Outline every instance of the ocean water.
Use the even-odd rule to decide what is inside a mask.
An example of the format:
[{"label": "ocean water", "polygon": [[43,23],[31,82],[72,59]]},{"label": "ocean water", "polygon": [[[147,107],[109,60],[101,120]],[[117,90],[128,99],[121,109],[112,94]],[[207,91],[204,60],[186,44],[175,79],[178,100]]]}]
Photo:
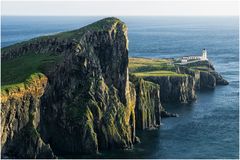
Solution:
[{"label": "ocean water", "polygon": [[[174,158],[239,158],[239,41],[238,36],[239,22],[238,17],[118,17],[128,25],[129,45],[129,55],[137,57],[148,57],[157,58],[178,57],[186,55],[200,55],[202,48],[208,49],[208,57],[212,62],[219,73],[231,83],[227,86],[218,86],[213,90],[197,91],[197,100],[191,104],[164,104],[167,110],[171,112],[177,113],[181,116],[177,118],[167,118],[162,120],[162,125],[159,130],[151,131],[145,131],[137,133],[141,139],[142,143],[134,146],[134,150],[114,150],[103,152],[97,156],[79,156],[79,158]],[[102,18],[103,17],[2,17],[1,47],[7,46],[18,42],[42,35],[51,34],[78,28]]]}]

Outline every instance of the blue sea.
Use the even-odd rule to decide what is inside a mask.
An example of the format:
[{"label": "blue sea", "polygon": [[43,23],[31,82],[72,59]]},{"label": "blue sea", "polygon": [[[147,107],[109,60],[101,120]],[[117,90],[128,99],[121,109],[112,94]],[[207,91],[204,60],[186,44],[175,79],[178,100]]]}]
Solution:
[{"label": "blue sea", "polygon": [[[191,104],[165,104],[166,109],[171,112],[177,113],[181,116],[177,118],[167,118],[162,120],[162,125],[159,130],[138,132],[138,134],[141,139],[142,143],[134,146],[134,150],[113,150],[101,153],[97,158],[170,158],[174,159],[179,158],[207,158],[211,159],[216,158],[239,158],[239,37],[239,22],[238,17],[118,17],[127,24],[128,28],[129,42],[129,55],[136,57],[166,58],[173,57],[178,57],[186,55],[200,55],[202,48],[208,49],[208,57],[220,74],[231,83],[227,86],[218,86],[213,90],[197,91],[197,100]],[[104,17],[12,17],[4,16],[2,18],[1,47],[7,46],[22,41],[30,39],[34,37],[66,31],[79,28]],[[91,158],[91,156],[79,156],[79,158]]]}]

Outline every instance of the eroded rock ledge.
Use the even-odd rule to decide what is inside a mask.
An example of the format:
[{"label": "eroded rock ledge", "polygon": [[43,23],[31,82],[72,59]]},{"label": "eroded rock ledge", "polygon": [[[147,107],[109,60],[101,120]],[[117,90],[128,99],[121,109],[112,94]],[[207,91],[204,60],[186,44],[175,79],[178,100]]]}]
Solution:
[{"label": "eroded rock ledge", "polygon": [[196,98],[194,86],[195,86],[195,82],[192,76],[180,76],[182,77],[174,76],[164,76],[158,77],[148,76],[150,77],[145,77],[144,79],[160,85],[161,93],[161,102],[178,102],[187,103],[195,100]]},{"label": "eroded rock ledge", "polygon": [[147,81],[143,80],[142,78],[138,78],[134,76],[130,76],[130,81],[135,85],[136,93],[136,103],[135,107],[136,125],[136,129],[142,130],[150,128],[156,128],[160,126],[161,118],[161,110],[163,110],[161,105],[160,96],[160,86],[157,84]]},{"label": "eroded rock ledge", "polygon": [[193,77],[195,81],[195,88],[199,90],[200,89],[213,89],[217,86],[215,85],[227,85],[230,83],[226,80],[217,72],[216,71],[213,65],[208,61],[200,61],[198,62],[191,63],[184,65],[182,65],[177,67],[177,71],[178,73],[187,74]]},{"label": "eroded rock ledge", "polygon": [[9,158],[13,157],[22,158],[42,158],[46,157],[51,158],[55,158],[55,157],[50,146],[43,141],[38,131],[39,127],[40,115],[40,98],[44,93],[47,82],[47,77],[42,74],[35,74],[27,80],[28,83],[23,84],[15,89],[2,91],[1,96],[1,142],[2,152],[3,158]]}]

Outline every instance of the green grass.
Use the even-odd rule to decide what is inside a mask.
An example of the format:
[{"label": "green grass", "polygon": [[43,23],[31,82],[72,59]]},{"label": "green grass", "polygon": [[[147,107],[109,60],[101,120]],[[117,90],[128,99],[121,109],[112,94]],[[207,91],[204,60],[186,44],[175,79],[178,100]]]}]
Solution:
[{"label": "green grass", "polygon": [[178,77],[187,76],[187,74],[179,74],[175,72],[169,71],[153,71],[149,72],[143,72],[131,73],[134,75],[138,77],[154,77],[169,76],[174,76]]},{"label": "green grass", "polygon": [[1,86],[1,95],[7,95],[8,92],[16,92],[21,90],[25,90],[27,86],[28,88],[34,80],[34,79],[44,77],[45,75],[41,73],[34,73],[32,74],[24,81],[20,83],[17,83],[9,84]]},{"label": "green grass", "polygon": [[38,54],[31,53],[5,61],[2,61],[1,68],[1,84],[4,89],[4,85],[11,86],[15,85],[23,82],[27,79],[32,75],[36,73],[44,73],[56,63],[60,61],[63,57],[59,55],[49,54]]},{"label": "green grass", "polygon": [[155,76],[188,76],[185,74],[179,74],[174,71],[176,70],[172,59],[157,59],[139,58],[129,58],[129,69],[130,73],[138,77]]},{"label": "green grass", "polygon": [[156,59],[138,58],[129,58],[129,71],[133,73],[138,72],[142,72],[155,71],[160,70],[175,71],[175,68],[173,64],[172,65],[172,60],[168,59]]}]

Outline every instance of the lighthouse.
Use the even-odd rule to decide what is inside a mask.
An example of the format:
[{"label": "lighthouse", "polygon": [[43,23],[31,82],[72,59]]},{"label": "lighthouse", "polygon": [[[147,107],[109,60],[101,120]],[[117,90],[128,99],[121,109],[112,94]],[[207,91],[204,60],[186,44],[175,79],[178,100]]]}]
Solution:
[{"label": "lighthouse", "polygon": [[207,55],[207,50],[204,48],[202,51],[202,55],[201,60],[208,60]]}]

